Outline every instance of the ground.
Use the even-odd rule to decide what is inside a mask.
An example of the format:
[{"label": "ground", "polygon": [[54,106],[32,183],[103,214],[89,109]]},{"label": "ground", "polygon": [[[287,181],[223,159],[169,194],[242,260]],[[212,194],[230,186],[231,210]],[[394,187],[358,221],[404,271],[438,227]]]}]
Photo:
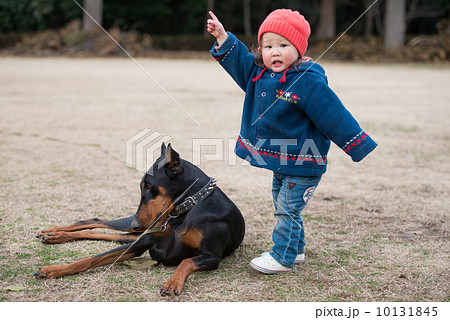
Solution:
[{"label": "ground", "polygon": [[[139,59],[136,63],[128,58],[50,58],[2,57],[0,66],[0,301],[388,301],[449,301],[449,193],[450,117],[449,100],[450,67],[446,65],[398,65],[323,63],[331,86],[364,129],[379,143],[379,147],[360,163],[355,163],[335,145],[331,147],[328,170],[304,213],[307,242],[307,261],[289,273],[275,276],[261,275],[249,267],[249,261],[271,247],[271,234],[274,224],[270,172],[244,165],[234,157],[229,147],[238,134],[244,94],[214,60]],[[55,245],[44,245],[34,236],[39,230],[93,217],[108,219],[123,217],[134,213],[138,204],[141,172],[126,166],[126,141],[145,128],[161,133],[186,160],[195,161],[195,143],[219,143],[217,150],[213,147],[201,147],[202,155],[209,155],[220,149],[224,154],[210,161],[201,156],[199,166],[218,180],[218,184],[240,208],[246,220],[246,236],[240,248],[214,271],[193,273],[189,278],[182,295],[177,298],[161,298],[159,289],[175,271],[174,267],[157,266],[135,272],[120,262],[111,268],[103,267],[65,278],[40,281],[30,275],[40,266],[68,263],[118,247],[115,243],[84,241]],[[19,291],[5,290],[9,286],[26,287]]]}]

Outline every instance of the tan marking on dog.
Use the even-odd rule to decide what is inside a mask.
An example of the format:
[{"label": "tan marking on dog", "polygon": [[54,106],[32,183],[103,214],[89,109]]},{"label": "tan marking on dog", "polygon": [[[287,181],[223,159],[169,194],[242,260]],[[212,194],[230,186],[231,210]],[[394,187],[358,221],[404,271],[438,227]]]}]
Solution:
[{"label": "tan marking on dog", "polygon": [[199,248],[201,242],[203,238],[203,235],[201,231],[196,229],[189,229],[181,235],[181,240],[187,245],[195,249]]},{"label": "tan marking on dog", "polygon": [[172,199],[168,197],[165,189],[159,186],[159,193],[156,198],[151,200],[146,204],[142,204],[139,209],[139,213],[138,220],[142,228],[145,229],[149,227],[156,219],[161,212],[164,215],[158,220],[160,221],[156,224],[157,226],[163,224],[166,216],[173,210],[172,203]]}]

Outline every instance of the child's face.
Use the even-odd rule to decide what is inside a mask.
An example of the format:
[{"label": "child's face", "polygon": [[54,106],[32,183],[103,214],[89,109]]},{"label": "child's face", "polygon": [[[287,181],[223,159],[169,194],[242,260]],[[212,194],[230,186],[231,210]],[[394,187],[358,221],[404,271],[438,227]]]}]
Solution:
[{"label": "child's face", "polygon": [[294,62],[298,60],[299,54],[297,50],[292,43],[282,36],[275,33],[268,32],[263,34],[260,48],[264,65],[269,69],[275,72],[280,72],[284,71],[291,66]]}]

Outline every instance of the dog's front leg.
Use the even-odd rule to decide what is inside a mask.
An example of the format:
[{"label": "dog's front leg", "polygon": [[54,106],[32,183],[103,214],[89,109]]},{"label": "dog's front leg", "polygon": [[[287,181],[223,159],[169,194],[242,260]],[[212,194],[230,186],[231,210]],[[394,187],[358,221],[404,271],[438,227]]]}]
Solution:
[{"label": "dog's front leg", "polygon": [[204,254],[197,257],[183,260],[172,277],[164,284],[160,291],[161,295],[165,296],[172,295],[177,295],[181,294],[185,282],[189,275],[193,272],[203,270],[212,270],[217,268],[219,264],[220,259],[216,256],[211,254]]},{"label": "dog's front leg", "polygon": [[131,243],[99,255],[81,260],[70,264],[62,265],[52,265],[44,267],[33,273],[33,275],[40,279],[46,279],[57,278],[69,275],[73,275],[94,268],[126,260],[141,255],[146,249],[139,246],[131,246],[135,243]]}]

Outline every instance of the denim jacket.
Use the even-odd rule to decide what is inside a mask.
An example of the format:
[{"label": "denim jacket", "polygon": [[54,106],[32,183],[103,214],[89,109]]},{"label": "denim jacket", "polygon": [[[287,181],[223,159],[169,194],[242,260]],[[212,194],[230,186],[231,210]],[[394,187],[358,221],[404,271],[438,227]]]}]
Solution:
[{"label": "denim jacket", "polygon": [[294,176],[320,176],[327,170],[327,156],[331,140],[356,162],[360,161],[376,147],[377,143],[364,131],[328,85],[324,70],[320,65],[309,61],[302,63],[299,67],[276,73],[268,69],[257,66],[254,61],[254,55],[249,52],[248,48],[231,33],[228,33],[228,37],[218,50],[214,49],[216,42],[211,50],[212,55],[246,93],[244,103],[240,133],[236,142],[235,152],[238,156],[248,161],[251,165]]}]

